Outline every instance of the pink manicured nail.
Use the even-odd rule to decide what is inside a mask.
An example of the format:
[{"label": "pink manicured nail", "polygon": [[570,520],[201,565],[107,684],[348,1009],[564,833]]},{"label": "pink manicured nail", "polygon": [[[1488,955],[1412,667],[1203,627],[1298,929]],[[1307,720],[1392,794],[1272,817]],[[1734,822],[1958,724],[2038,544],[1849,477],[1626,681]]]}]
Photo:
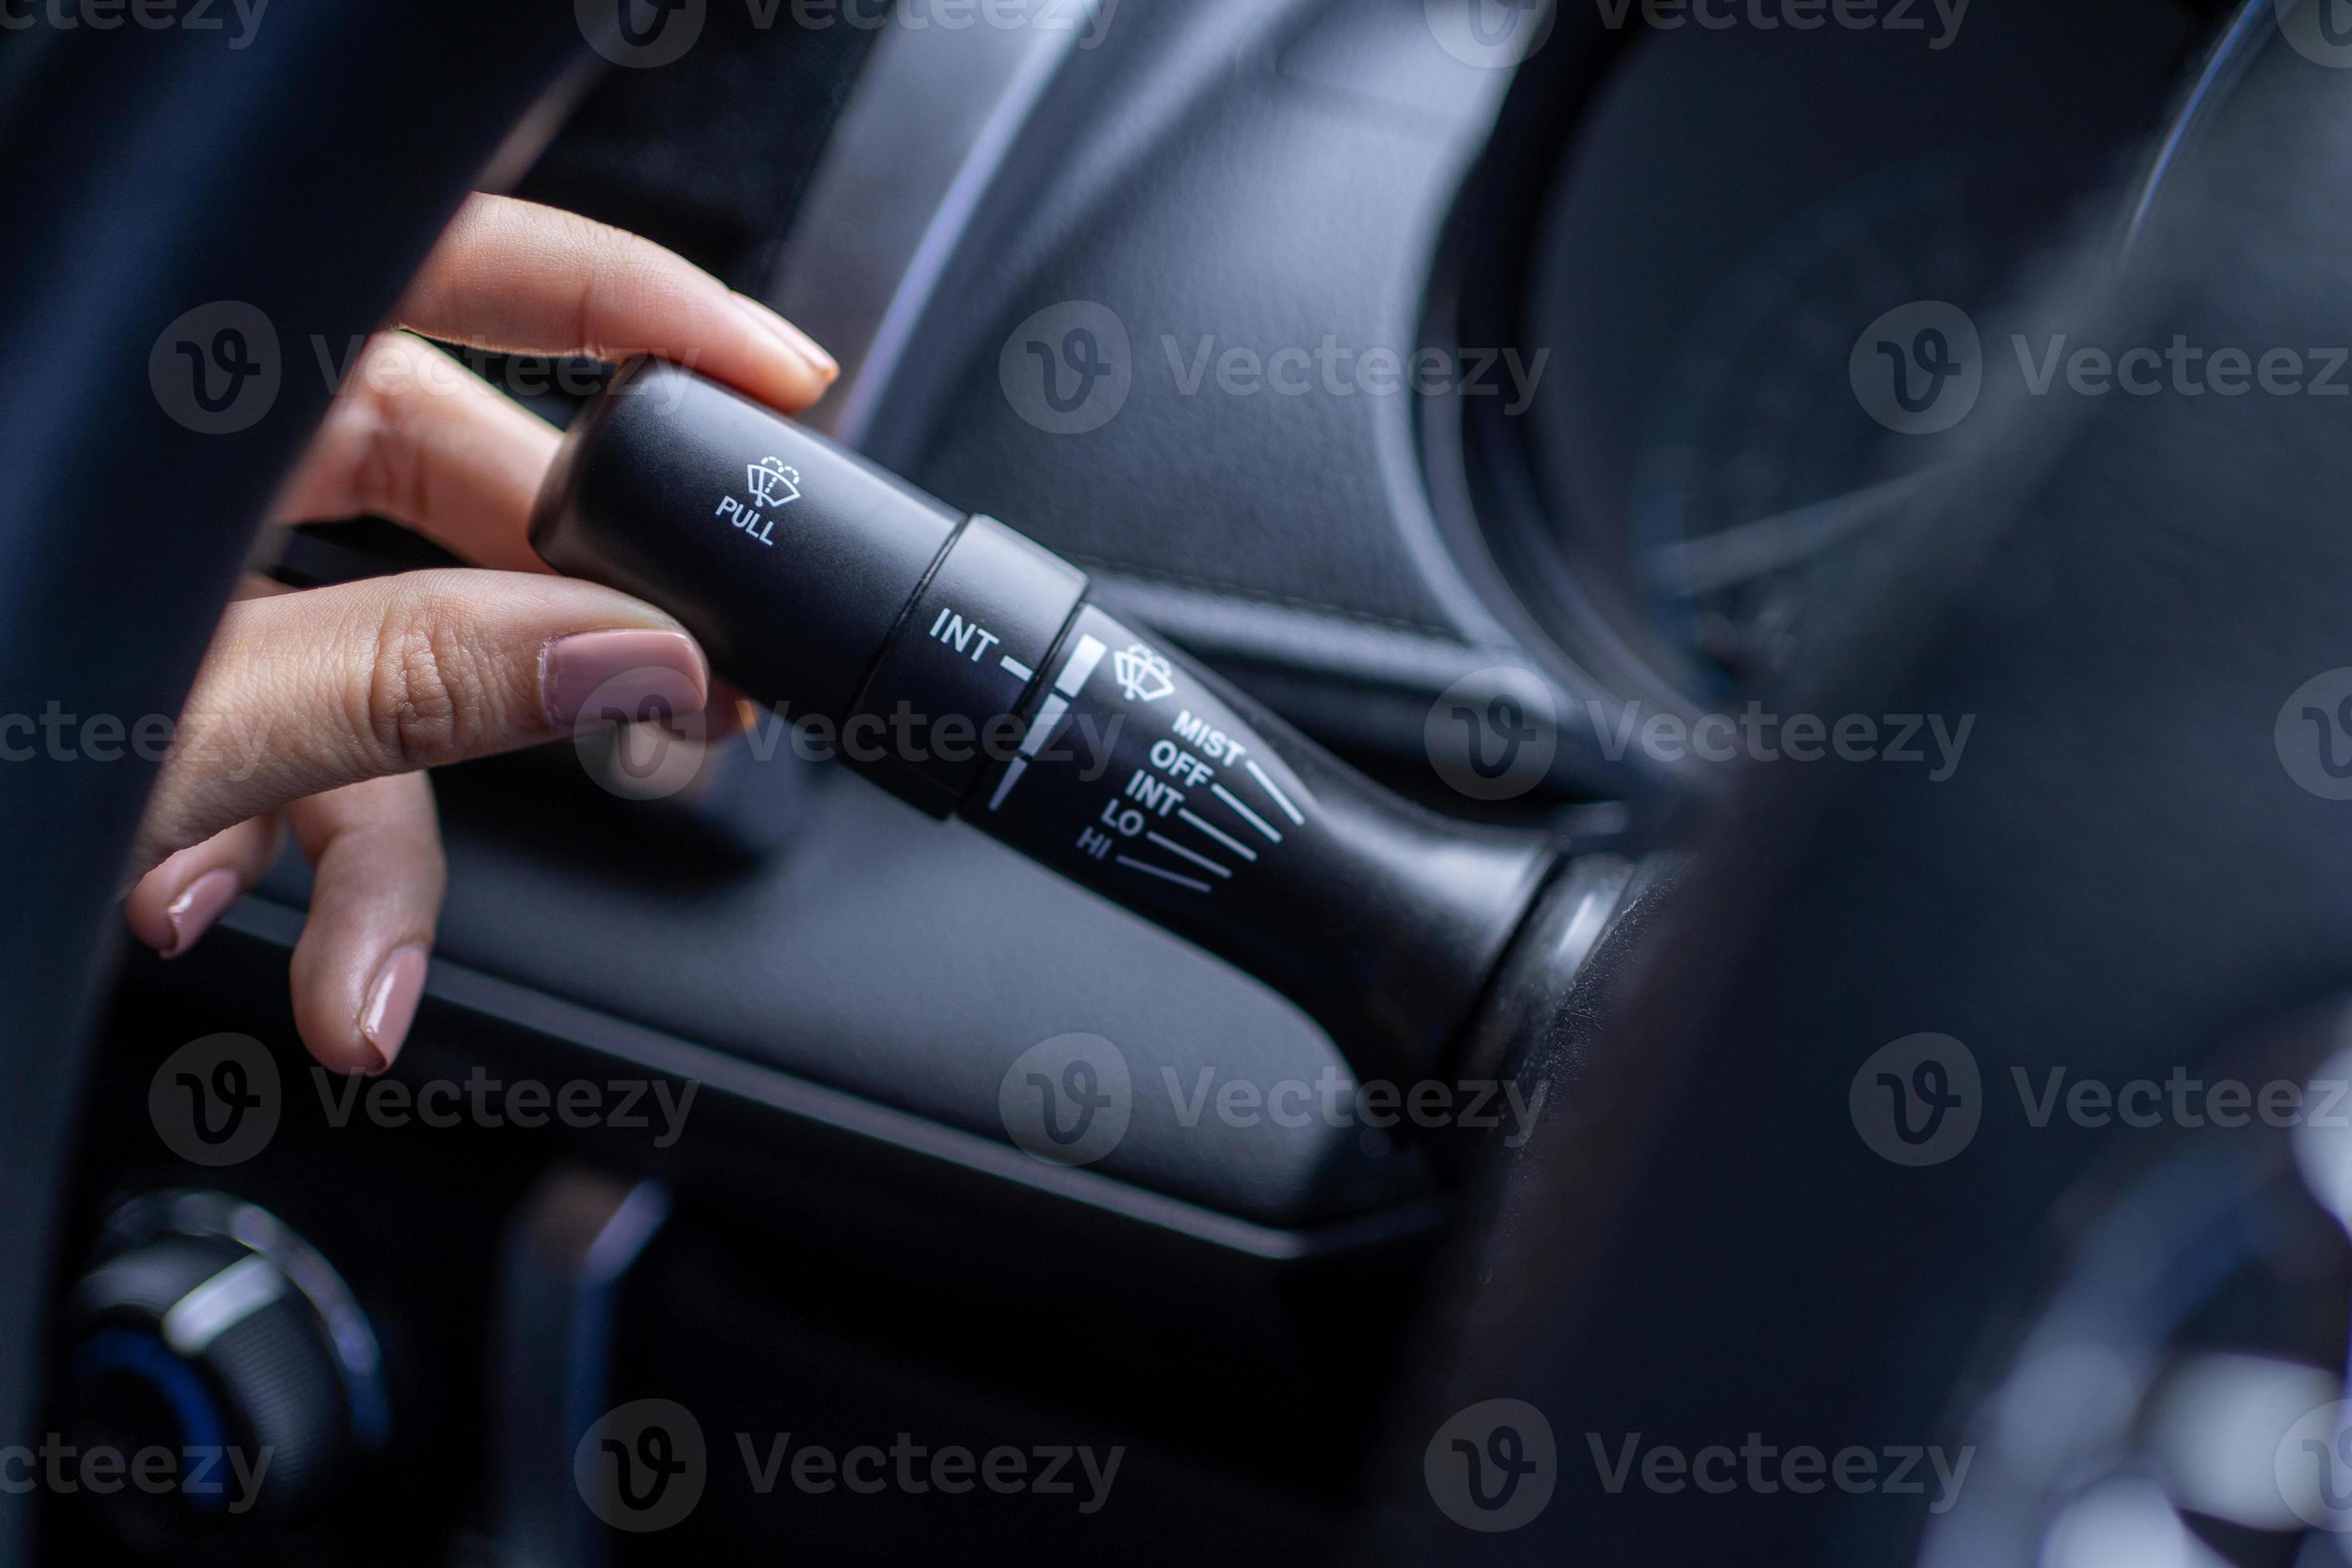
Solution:
[{"label": "pink manicured nail", "polygon": [[541,695],[549,724],[561,730],[581,722],[609,723],[672,720],[700,711],[708,703],[708,678],[697,645],[682,633],[650,630],[626,630],[580,634],[551,642],[541,656]]},{"label": "pink manicured nail", "polygon": [[839,374],[839,365],[832,355],[804,331],[760,301],[738,292],[734,297],[740,309],[760,328],[779,340],[803,360],[824,380],[830,381]]},{"label": "pink manicured nail", "polygon": [[427,964],[426,949],[416,944],[396,949],[382,964],[368,990],[360,1022],[363,1041],[375,1051],[379,1064],[369,1076],[386,1071],[402,1048],[421,1000]]},{"label": "pink manicured nail", "polygon": [[242,892],[242,880],[236,872],[222,867],[197,877],[168,905],[165,913],[172,935],[172,944],[162,952],[164,958],[174,958],[185,952]]}]

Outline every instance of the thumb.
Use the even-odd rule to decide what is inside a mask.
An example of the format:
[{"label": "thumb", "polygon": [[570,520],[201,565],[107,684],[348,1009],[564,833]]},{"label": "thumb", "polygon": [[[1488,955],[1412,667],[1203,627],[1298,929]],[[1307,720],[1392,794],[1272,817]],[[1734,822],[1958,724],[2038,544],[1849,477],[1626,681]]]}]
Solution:
[{"label": "thumb", "polygon": [[209,649],[165,757],[142,828],[134,871],[241,821],[299,799],[353,784],[512,750],[570,734],[580,725],[680,717],[701,710],[710,695],[708,665],[698,647],[671,616],[628,596],[577,579],[451,569],[374,579],[231,605]]}]

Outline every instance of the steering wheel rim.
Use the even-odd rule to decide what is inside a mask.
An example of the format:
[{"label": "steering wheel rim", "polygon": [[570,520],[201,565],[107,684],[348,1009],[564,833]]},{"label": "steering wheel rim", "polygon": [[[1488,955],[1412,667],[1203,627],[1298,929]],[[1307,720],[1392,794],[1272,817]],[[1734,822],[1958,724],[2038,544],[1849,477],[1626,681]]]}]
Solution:
[{"label": "steering wheel rim", "polygon": [[[0,170],[0,267],[14,282],[0,312],[0,712],[174,716],[275,490],[324,413],[332,389],[318,364],[382,321],[455,205],[536,129],[527,112],[589,57],[579,12],[549,0],[487,6],[309,0],[272,9],[234,46],[232,30],[38,26],[12,36],[0,60],[0,118],[18,155]],[[0,769],[0,817],[12,827],[12,893],[0,916],[0,1182],[11,1194],[0,1229],[0,1446],[37,1441],[42,1315],[50,1291],[56,1216],[68,1176],[91,1016],[120,942],[120,870],[154,771],[128,750],[112,766],[37,752]],[[229,408],[229,430],[193,415],[150,364],[169,328],[211,339],[215,326],[255,320],[186,311],[239,301],[271,327],[233,359],[277,385]],[[0,1565],[30,1561],[34,1499],[0,1489]]]},{"label": "steering wheel rim", "polygon": [[[2352,551],[2336,514],[2352,462],[2341,416],[2324,396],[2070,395],[2063,375],[2053,393],[1985,396],[1961,476],[1893,532],[1812,665],[1772,705],[1781,713],[1979,716],[1964,766],[1941,785],[1912,768],[1760,766],[1716,819],[1601,1025],[1571,1009],[1531,1055],[1562,1110],[1491,1184],[1432,1329],[1452,1363],[1400,1419],[1380,1526],[1409,1561],[1644,1563],[1717,1560],[1727,1541],[1758,1562],[1913,1562],[1927,1519],[1917,1497],[1649,1489],[1637,1469],[1612,1491],[1598,1450],[1724,1446],[1963,1445],[1964,1394],[1995,1324],[2036,1284],[2019,1258],[2045,1241],[2055,1205],[2114,1146],[2105,1130],[2025,1117],[2013,1075],[2158,1080],[2352,985],[2352,846],[2342,803],[2300,784],[2277,721],[2307,680],[2352,664],[2340,604]],[[2199,133],[2139,221],[2128,266],[2093,266],[2053,289],[2036,327],[2116,350],[2186,337],[2202,352],[2352,344],[2344,190],[2352,189],[2352,79],[2294,48],[2274,26],[2219,111],[2200,100]],[[1460,1411],[1497,1397],[1530,1403],[1549,1423],[1557,1491],[1523,1527],[1474,1537],[1433,1506],[1431,1436]],[[1980,1127],[1947,1163],[1903,1167],[1873,1152],[1849,1100],[1859,1072],[1881,1047],[1928,1032],[1964,1042],[1979,1072]]]}]

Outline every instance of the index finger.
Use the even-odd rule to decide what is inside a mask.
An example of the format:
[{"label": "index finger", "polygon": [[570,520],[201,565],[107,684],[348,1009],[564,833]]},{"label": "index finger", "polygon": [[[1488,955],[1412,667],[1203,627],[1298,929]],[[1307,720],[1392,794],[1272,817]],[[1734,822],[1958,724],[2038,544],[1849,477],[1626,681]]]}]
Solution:
[{"label": "index finger", "polygon": [[824,349],[780,316],[674,253],[638,236],[554,208],[508,197],[475,195],[462,206],[404,296],[396,314],[400,323],[429,337],[494,350],[543,353],[580,353],[614,363],[645,353],[683,364],[786,413],[799,412],[817,400],[839,372]]}]

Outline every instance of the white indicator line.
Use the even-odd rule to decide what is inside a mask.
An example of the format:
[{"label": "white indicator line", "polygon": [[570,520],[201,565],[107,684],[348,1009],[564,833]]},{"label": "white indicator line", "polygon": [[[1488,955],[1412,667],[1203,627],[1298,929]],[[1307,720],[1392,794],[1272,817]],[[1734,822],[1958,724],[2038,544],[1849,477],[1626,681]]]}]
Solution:
[{"label": "white indicator line", "polygon": [[1188,808],[1179,807],[1177,814],[1180,818],[1247,860],[1255,862],[1257,858],[1256,852],[1198,816]]},{"label": "white indicator line", "polygon": [[1272,842],[1281,843],[1281,834],[1222,784],[1212,784],[1212,793],[1244,817]]},{"label": "white indicator line", "polygon": [[1067,699],[1056,693],[1048,695],[1025,734],[1019,749],[1022,757],[1034,757],[1045,744],[1053,730],[1068,710],[1069,703]]},{"label": "white indicator line", "polygon": [[1082,635],[1076,649],[1055,681],[1055,689],[1066,697],[1074,697],[1097,668],[1106,650],[1105,645],[1090,635]]},{"label": "white indicator line", "polygon": [[1149,841],[1201,867],[1222,879],[1230,879],[1232,873],[1230,869],[1154,831],[1147,834]]},{"label": "white indicator line", "polygon": [[1295,825],[1304,826],[1305,819],[1296,805],[1254,759],[1244,759],[1244,765],[1248,771],[1268,793],[1280,808]]},{"label": "white indicator line", "polygon": [[990,811],[993,812],[999,808],[1029,765],[1027,758],[1016,757],[1009,766],[992,794],[989,805]]},{"label": "white indicator line", "polygon": [[1024,682],[1033,679],[1034,676],[1034,668],[1008,655],[1002,658],[1000,661],[1002,668]]},{"label": "white indicator line", "polygon": [[[998,810],[1026,770],[1029,763],[1045,745],[1054,729],[1069,710],[1070,700],[1085,684],[1107,651],[1104,643],[1090,635],[1083,635],[1055,679],[1054,690],[1041,706],[1024,738],[1017,754],[992,793],[989,806],[991,813]],[[1008,657],[1002,661],[1004,667],[1026,679],[1034,672]]]},{"label": "white indicator line", "polygon": [[1121,854],[1117,858],[1118,863],[1154,877],[1205,894],[1212,891],[1210,885],[1193,879],[1185,877],[1151,864]]}]

